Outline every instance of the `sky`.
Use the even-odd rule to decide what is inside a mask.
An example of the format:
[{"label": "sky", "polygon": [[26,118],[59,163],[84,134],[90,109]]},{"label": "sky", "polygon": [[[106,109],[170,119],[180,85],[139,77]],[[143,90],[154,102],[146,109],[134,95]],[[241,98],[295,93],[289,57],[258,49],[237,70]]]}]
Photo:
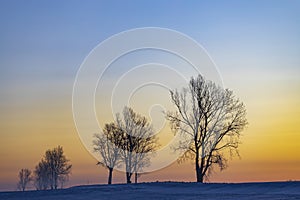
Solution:
[{"label": "sky", "polygon": [[[261,181],[300,180],[300,156],[299,152],[300,142],[300,75],[300,2],[291,0],[283,1],[188,1],[43,1],[1,0],[0,5],[0,149],[0,190],[15,190],[18,171],[22,168],[33,169],[47,149],[62,145],[67,156],[73,164],[73,171],[68,185],[99,183],[106,183],[107,172],[96,164],[95,158],[87,151],[78,134],[73,120],[72,107],[72,91],[77,72],[86,57],[98,44],[114,34],[134,28],[151,27],[159,27],[171,29],[181,32],[192,38],[204,47],[216,64],[225,87],[231,89],[239,99],[245,103],[249,124],[243,134],[240,150],[241,158],[236,157],[230,160],[228,169],[221,172],[217,170],[210,176],[209,182],[244,182]],[[189,162],[180,165],[176,162],[166,168],[141,176],[139,181],[195,181],[194,166]],[[106,82],[116,79],[120,65],[115,64],[115,69],[108,72]],[[125,178],[123,173],[115,172],[113,182],[124,182]],[[164,130],[164,134],[173,136],[167,125]],[[100,114],[103,106],[100,102],[97,106]],[[98,91],[97,99],[102,98]],[[132,58],[139,59],[138,54]]]}]

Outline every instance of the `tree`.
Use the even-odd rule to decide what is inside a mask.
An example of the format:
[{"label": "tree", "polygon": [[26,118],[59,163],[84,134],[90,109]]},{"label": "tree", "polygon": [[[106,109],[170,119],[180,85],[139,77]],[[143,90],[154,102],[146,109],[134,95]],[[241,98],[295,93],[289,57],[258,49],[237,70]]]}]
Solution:
[{"label": "tree", "polygon": [[18,176],[19,177],[18,188],[19,189],[23,191],[25,191],[26,187],[27,186],[30,181],[31,183],[32,178],[31,177],[31,171],[29,169],[23,168],[25,169],[21,169]]},{"label": "tree", "polygon": [[43,159],[36,165],[34,172],[34,180],[35,186],[37,190],[45,190],[49,188],[50,186],[50,168],[48,163]]},{"label": "tree", "polygon": [[157,141],[157,137],[153,133],[153,129],[146,118],[136,113],[133,109],[128,107],[124,107],[123,111],[123,115],[117,114],[117,122],[118,126],[124,131],[123,137],[123,141],[121,144],[122,151],[121,153],[124,164],[125,162],[126,174],[126,179],[127,183],[131,183],[131,179],[133,172],[136,175],[135,182],[137,182],[138,173],[142,171],[142,169],[150,164],[150,159],[149,155],[151,155],[158,146]]},{"label": "tree", "polygon": [[120,154],[120,148],[123,142],[123,132],[115,123],[111,123],[109,124],[105,124],[104,128],[103,129],[103,134],[96,134],[94,135],[95,139],[93,142],[94,146],[94,151],[99,153],[101,157],[102,160],[97,163],[100,164],[108,169],[109,173],[108,178],[108,184],[112,184],[112,176],[114,167],[120,164],[121,155]]},{"label": "tree", "polygon": [[66,181],[71,171],[72,166],[73,165],[69,164],[69,161],[64,154],[63,149],[61,146],[59,146],[51,150],[47,150],[44,156],[44,157],[38,164],[35,168],[34,175],[35,173],[35,184],[37,189],[48,189],[49,187],[52,189],[57,189],[59,180],[60,181]]},{"label": "tree", "polygon": [[243,103],[233,95],[232,91],[220,87],[211,81],[206,80],[200,75],[196,78],[192,77],[187,88],[183,88],[181,92],[176,91],[171,91],[171,99],[176,108],[176,112],[167,112],[167,118],[170,122],[172,130],[177,134],[181,134],[184,139],[172,148],[178,151],[182,151],[183,155],[179,160],[194,159],[197,182],[203,182],[205,177],[208,177],[215,164],[219,166],[220,170],[226,169],[227,165],[226,152],[231,156],[238,153],[238,148],[240,141],[240,133],[247,124],[245,107]]},{"label": "tree", "polygon": [[69,161],[64,154],[63,149],[61,146],[59,146],[51,150],[47,150],[45,154],[45,159],[48,165],[50,174],[50,185],[51,189],[57,189],[58,185],[59,178],[66,176],[68,176],[71,171],[72,165],[68,163]]}]

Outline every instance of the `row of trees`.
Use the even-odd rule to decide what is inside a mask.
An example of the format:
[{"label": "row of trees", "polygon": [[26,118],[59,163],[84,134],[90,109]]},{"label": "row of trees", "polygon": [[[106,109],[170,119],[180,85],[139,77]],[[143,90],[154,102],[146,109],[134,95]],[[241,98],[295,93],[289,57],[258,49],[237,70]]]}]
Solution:
[{"label": "row of trees", "polygon": [[33,173],[28,169],[21,169],[19,173],[19,177],[18,188],[23,191],[25,190],[27,185],[32,182],[37,190],[57,189],[60,182],[61,188],[68,179],[71,171],[72,166],[69,161],[64,154],[63,147],[59,146],[52,149],[47,150],[44,156],[41,160],[35,167]]},{"label": "row of trees", "polygon": [[108,184],[112,184],[112,179],[113,169],[117,166],[124,164],[126,169],[126,179],[127,183],[131,183],[132,174],[135,174],[135,182],[136,184],[139,174],[137,173],[142,171],[144,167],[150,165],[150,157],[158,146],[157,137],[153,133],[153,129],[146,118],[136,113],[132,108],[124,107],[122,115],[117,114],[116,121],[105,125],[103,129],[103,134],[94,134],[95,139],[93,142],[94,146],[94,150],[100,154],[102,160],[97,164],[100,164],[107,168],[109,172],[108,179]]},{"label": "row of trees", "polygon": [[[180,162],[187,160],[192,160],[195,164],[196,178],[197,182],[203,182],[209,175],[212,171],[214,166],[218,166],[221,171],[227,167],[227,155],[231,156],[238,155],[238,147],[240,143],[240,134],[247,124],[245,106],[239,99],[234,96],[231,90],[222,88],[211,81],[206,80],[203,76],[199,75],[195,78],[191,78],[187,88],[183,88],[181,91],[175,90],[170,92],[172,102],[177,110],[167,112],[166,117],[170,123],[172,131],[176,134],[181,134],[183,140],[172,148],[176,151],[180,151],[184,154],[177,160]],[[126,177],[127,183],[131,183],[131,175],[135,173],[135,182],[137,182],[137,174],[144,167],[150,165],[150,157],[145,153],[154,152],[158,146],[157,139],[153,134],[152,128],[145,118],[133,111],[131,108],[125,107],[123,111],[123,115],[117,114],[115,122],[104,125],[103,134],[95,134],[94,146],[94,150],[99,153],[102,159],[99,163],[106,167],[109,171],[108,184],[111,184],[113,169],[121,163],[125,164],[126,170]]]},{"label": "row of trees", "polygon": [[[180,151],[184,154],[177,160],[180,162],[187,160],[192,160],[195,165],[196,182],[203,182],[210,174],[216,165],[221,171],[227,167],[228,156],[238,155],[238,149],[240,142],[240,135],[247,124],[245,106],[239,99],[234,96],[231,90],[221,88],[211,81],[206,80],[203,76],[199,75],[195,78],[192,77],[187,87],[178,92],[178,90],[170,91],[171,100],[177,110],[166,112],[166,118],[170,123],[172,131],[176,134],[180,134],[182,139],[179,143],[172,147],[176,151]],[[155,135],[152,127],[145,117],[137,113],[131,108],[125,107],[122,113],[116,115],[116,120],[105,125],[101,134],[95,134],[93,142],[94,147],[94,151],[98,153],[101,159],[98,164],[108,168],[108,184],[112,184],[113,169],[122,165],[126,170],[126,179],[127,183],[131,183],[132,175],[135,175],[135,184],[140,173],[142,173],[144,168],[150,165],[150,158],[154,155],[155,151],[159,146],[158,139]],[[31,171],[27,169],[22,169],[19,174],[19,181],[18,186],[21,190],[25,190],[26,186],[29,182],[33,181],[36,188],[40,190],[47,189],[57,189],[59,183],[63,184],[68,179],[72,166],[63,153],[63,148],[59,146],[51,150],[47,150],[44,156],[35,168],[32,176]]]}]

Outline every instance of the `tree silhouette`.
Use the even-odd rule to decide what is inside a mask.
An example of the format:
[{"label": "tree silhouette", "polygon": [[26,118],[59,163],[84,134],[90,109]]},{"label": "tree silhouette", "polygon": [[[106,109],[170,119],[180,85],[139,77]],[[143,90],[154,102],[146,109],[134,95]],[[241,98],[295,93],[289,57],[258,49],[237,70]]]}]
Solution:
[{"label": "tree silhouette", "polygon": [[157,141],[157,137],[153,133],[153,128],[149,123],[146,118],[135,112],[132,108],[124,107],[122,115],[117,114],[117,122],[118,126],[122,129],[124,133],[122,145],[121,147],[122,149],[121,155],[126,168],[126,179],[127,183],[131,183],[131,177],[134,172],[136,176],[134,181],[137,182],[138,172],[142,171],[144,167],[150,165],[150,155],[154,155],[152,153],[158,146]]},{"label": "tree silhouette", "polygon": [[19,177],[19,181],[17,186],[19,187],[17,188],[23,191],[25,191],[26,187],[27,186],[30,181],[31,183],[32,178],[31,177],[31,172],[30,170],[25,168],[26,169],[21,169],[19,172],[18,179]]},{"label": "tree silhouette", "polygon": [[59,177],[66,176],[70,173],[72,166],[71,164],[68,164],[69,161],[64,154],[63,149],[61,146],[59,146],[51,150],[47,150],[45,154],[45,159],[49,166],[50,172],[50,185],[51,189],[57,189],[58,185]]},{"label": "tree silhouette", "polygon": [[197,182],[203,182],[205,177],[209,175],[214,164],[217,164],[221,170],[227,168],[227,160],[225,156],[226,150],[231,155],[238,152],[240,133],[247,124],[245,106],[233,94],[233,92],[227,89],[223,89],[212,82],[206,80],[200,75],[196,78],[191,78],[188,88],[184,88],[181,92],[176,91],[171,91],[171,99],[176,108],[176,112],[167,112],[167,118],[170,122],[172,130],[177,134],[180,134],[185,139],[172,148],[178,151],[182,151],[183,155],[179,160],[194,159]]},{"label": "tree silhouette", "polygon": [[94,146],[94,151],[100,154],[102,160],[97,163],[100,164],[107,168],[109,172],[108,179],[108,184],[112,184],[112,175],[114,167],[120,164],[121,154],[120,147],[122,146],[123,140],[123,132],[115,123],[111,123],[109,124],[105,124],[104,128],[103,129],[103,134],[96,134],[94,135],[95,139],[93,142]]},{"label": "tree silhouette", "polygon": [[63,149],[61,146],[57,146],[59,147],[54,148],[51,150],[47,150],[44,156],[44,157],[38,164],[35,168],[34,175],[35,173],[35,184],[37,189],[48,189],[49,187],[52,189],[57,189],[58,187],[58,182],[63,180],[66,181],[71,171],[72,166],[73,165],[69,164],[69,161],[64,154]]},{"label": "tree silhouette", "polygon": [[37,190],[45,190],[49,188],[50,184],[51,175],[50,172],[50,168],[47,162],[43,159],[36,165],[34,172],[34,183]]}]

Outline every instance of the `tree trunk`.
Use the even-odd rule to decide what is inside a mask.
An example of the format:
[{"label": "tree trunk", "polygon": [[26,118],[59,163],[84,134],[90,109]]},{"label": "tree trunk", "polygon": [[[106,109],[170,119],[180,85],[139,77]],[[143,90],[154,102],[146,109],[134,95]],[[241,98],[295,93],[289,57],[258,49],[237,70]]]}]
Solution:
[{"label": "tree trunk", "polygon": [[112,178],[113,168],[109,168],[109,173],[108,180],[108,184],[111,184],[112,182]]},{"label": "tree trunk", "polygon": [[135,172],[135,184],[137,184],[138,178],[138,174],[139,173]]},{"label": "tree trunk", "polygon": [[131,177],[132,173],[128,172],[126,172],[126,176],[127,182],[129,185],[131,182]]},{"label": "tree trunk", "polygon": [[203,183],[203,173],[202,175],[201,170],[199,170],[197,176],[197,182],[202,183]]},{"label": "tree trunk", "polygon": [[198,174],[198,178],[199,177],[197,182],[203,183],[204,179],[205,172],[204,174],[203,172],[204,170],[204,166],[205,158],[203,157],[202,156],[200,166]]},{"label": "tree trunk", "polygon": [[58,176],[55,172],[54,184],[54,188],[56,191],[57,187],[58,183],[57,185],[58,180]]},{"label": "tree trunk", "polygon": [[205,158],[201,158],[201,166],[200,168],[199,161],[199,153],[196,153],[195,162],[196,178],[197,182],[203,183],[203,176],[202,172],[203,166],[203,159]]},{"label": "tree trunk", "polygon": [[198,159],[195,160],[197,160],[195,164],[196,172],[196,178],[197,182],[199,182],[203,183],[203,178],[199,164],[199,163]]}]

